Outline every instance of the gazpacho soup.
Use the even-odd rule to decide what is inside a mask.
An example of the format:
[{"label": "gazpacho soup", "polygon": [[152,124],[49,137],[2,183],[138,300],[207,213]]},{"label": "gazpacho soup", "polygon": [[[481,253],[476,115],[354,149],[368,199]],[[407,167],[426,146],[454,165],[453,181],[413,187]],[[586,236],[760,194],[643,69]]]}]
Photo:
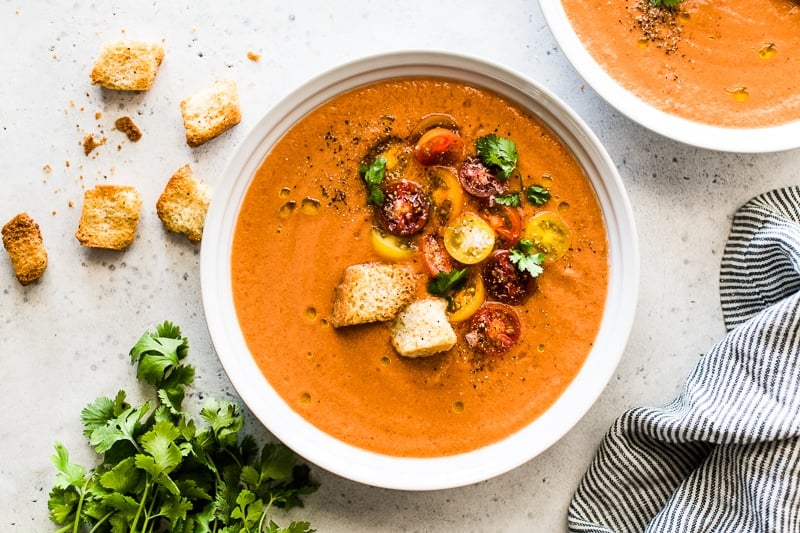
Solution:
[{"label": "gazpacho soup", "polygon": [[232,288],[237,316],[246,344],[269,383],[296,412],[327,434],[352,445],[395,457],[434,457],[466,452],[497,442],[532,422],[553,404],[577,374],[592,348],[603,314],[609,275],[607,234],[593,187],[574,155],[550,129],[516,103],[482,88],[445,78],[397,78],[373,83],[334,97],[299,120],[272,147],[254,175],[240,208],[232,245]]},{"label": "gazpacho soup", "polygon": [[673,7],[655,7],[650,0],[611,0],[600,2],[587,2],[583,0],[560,0],[576,33],[586,49],[613,79],[643,100],[669,113],[695,121],[723,127],[746,128],[773,126],[800,120],[800,2],[796,0],[682,0]]}]

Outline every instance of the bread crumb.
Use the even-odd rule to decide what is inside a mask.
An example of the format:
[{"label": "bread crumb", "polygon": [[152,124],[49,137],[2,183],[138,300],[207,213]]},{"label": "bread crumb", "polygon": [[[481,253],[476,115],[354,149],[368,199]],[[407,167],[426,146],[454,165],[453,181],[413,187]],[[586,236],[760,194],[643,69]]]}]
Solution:
[{"label": "bread crumb", "polygon": [[86,191],[78,230],[75,235],[82,246],[115,250],[122,250],[128,247],[134,241],[142,202],[139,192],[132,186],[101,184],[92,189]]},{"label": "bread crumb", "polygon": [[142,136],[142,132],[129,116],[122,116],[115,121],[115,125],[116,129],[124,133],[130,141],[137,142]]},{"label": "bread crumb", "polygon": [[27,285],[41,278],[48,264],[48,259],[39,226],[28,214],[23,212],[17,215],[4,225],[2,229],[2,237],[4,246],[7,251],[17,278],[21,285]]},{"label": "bread crumb", "polygon": [[104,43],[99,54],[95,60],[93,69],[90,74],[91,83],[111,90],[134,91],[149,90],[155,79],[159,67],[164,57],[164,49],[161,44],[136,41],[117,41]]},{"label": "bread crumb", "polygon": [[168,230],[186,235],[190,242],[196,244],[201,241],[206,213],[211,199],[211,187],[195,177],[188,163],[176,171],[169,180],[157,202],[156,208],[158,216]]},{"label": "bread crumb", "polygon": [[94,149],[104,144],[108,140],[104,137],[99,140],[95,139],[94,134],[88,134],[84,139],[82,144],[83,148],[84,154],[88,156]]},{"label": "bread crumb", "polygon": [[45,164],[43,167],[43,171],[47,173],[51,173],[52,172],[52,168],[50,164]]},{"label": "bread crumb", "polygon": [[236,83],[230,80],[216,80],[212,86],[181,101],[180,107],[185,129],[187,144],[192,147],[197,147],[213,139],[237,124],[241,121],[241,114]]},{"label": "bread crumb", "polygon": [[248,59],[254,62],[256,62],[260,61],[261,55],[256,53],[252,51],[248,51],[247,55]]}]

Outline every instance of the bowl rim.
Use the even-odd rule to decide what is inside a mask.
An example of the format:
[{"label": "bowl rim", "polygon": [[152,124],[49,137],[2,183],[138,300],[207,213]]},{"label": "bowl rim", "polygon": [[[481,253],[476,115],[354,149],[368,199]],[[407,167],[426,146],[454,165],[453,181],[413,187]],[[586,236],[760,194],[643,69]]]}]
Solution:
[{"label": "bowl rim", "polygon": [[[639,275],[638,240],[631,206],[617,169],[595,135],[576,114],[547,89],[513,71],[470,56],[446,52],[408,50],[379,54],[349,61],[307,81],[270,109],[255,125],[235,151],[224,170],[209,207],[201,247],[201,293],[207,326],[215,351],[236,392],[253,414],[272,434],[305,460],[342,477],[376,487],[413,491],[446,489],[480,482],[512,470],[547,449],[577,424],[604,390],[622,356],[632,327],[638,295]],[[606,220],[610,268],[606,309],[596,341],[581,370],[551,408],[525,428],[496,443],[466,453],[430,458],[394,457],[360,449],[329,436],[295,413],[274,391],[254,361],[239,330],[230,285],[230,247],[238,211],[256,168],[268,153],[269,146],[300,117],[342,90],[380,79],[415,75],[459,79],[496,89],[500,87],[539,106],[535,112],[559,135],[583,164],[593,184]]]},{"label": "bowl rim", "polygon": [[773,126],[746,128],[734,128],[718,126],[694,121],[665,112],[646,102],[624,87],[606,72],[583,45],[567,16],[561,0],[538,0],[539,5],[548,26],[559,47],[573,67],[586,82],[613,107],[633,121],[658,134],[691,146],[724,152],[751,153],[763,153],[783,151],[800,147],[800,120]]}]

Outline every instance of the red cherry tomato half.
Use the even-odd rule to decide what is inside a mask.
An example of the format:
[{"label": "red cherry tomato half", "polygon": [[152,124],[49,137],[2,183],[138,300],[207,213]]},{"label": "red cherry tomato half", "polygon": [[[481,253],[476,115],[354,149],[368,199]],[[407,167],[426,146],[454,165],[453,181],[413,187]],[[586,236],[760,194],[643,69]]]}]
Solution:
[{"label": "red cherry tomato half", "polygon": [[458,176],[460,182],[466,191],[472,195],[481,198],[487,198],[502,195],[508,188],[508,182],[495,176],[488,167],[481,162],[477,157],[470,157],[459,167]]},{"label": "red cherry tomato half", "polygon": [[454,266],[454,262],[451,256],[447,252],[443,244],[435,235],[427,234],[422,239],[420,249],[421,249],[425,265],[428,271],[432,276],[436,276],[440,272],[449,272],[453,270]]},{"label": "red cherry tomato half", "polygon": [[475,351],[485,355],[494,356],[502,355],[512,348],[519,340],[521,333],[521,322],[516,312],[511,306],[496,302],[486,302],[478,310],[469,321],[465,339],[468,345]]},{"label": "red cherry tomato half", "polygon": [[509,250],[497,250],[482,265],[481,272],[486,290],[490,297],[500,302],[508,304],[521,304],[529,294],[529,288],[532,278],[528,272],[519,270],[511,260]]},{"label": "red cherry tomato half", "polygon": [[428,219],[429,202],[421,187],[414,182],[403,180],[388,185],[383,189],[384,195],[384,201],[379,207],[378,213],[381,225],[385,230],[395,235],[404,236],[412,235],[420,231],[425,225]]},{"label": "red cherry tomato half", "polygon": [[510,206],[496,204],[484,210],[482,214],[499,238],[501,245],[508,248],[512,247],[519,241],[522,227],[522,216],[519,208]]},{"label": "red cherry tomato half", "polygon": [[464,144],[462,139],[458,133],[449,129],[441,127],[435,127],[425,132],[419,139],[414,148],[414,154],[417,161],[424,165],[432,165],[451,164],[459,160],[463,157],[464,149]]}]

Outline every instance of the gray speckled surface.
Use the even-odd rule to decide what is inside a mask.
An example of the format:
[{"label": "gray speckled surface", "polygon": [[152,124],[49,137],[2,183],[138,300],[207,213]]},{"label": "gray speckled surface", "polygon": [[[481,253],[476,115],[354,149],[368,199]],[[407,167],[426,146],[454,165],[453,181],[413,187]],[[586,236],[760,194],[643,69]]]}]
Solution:
[{"label": "gray speckled surface", "polygon": [[[79,410],[97,396],[137,390],[126,352],[144,330],[167,318],[179,324],[192,343],[192,363],[197,367],[196,394],[236,397],[217,360],[205,326],[199,287],[199,248],[164,231],[153,206],[165,182],[178,167],[189,162],[197,174],[214,184],[234,147],[268,108],[308,78],[344,61],[381,51],[413,48],[461,51],[520,71],[556,92],[594,129],[616,163],[630,195],[640,235],[642,278],[639,307],[628,347],[609,387],[575,429],[542,455],[504,475],[469,487],[426,493],[408,493],[362,486],[314,468],[321,489],[307,499],[307,507],[286,517],[309,519],[319,531],[563,531],[567,504],[603,433],[618,414],[636,404],[661,404],[673,398],[694,361],[724,333],[718,301],[718,266],[731,215],[736,207],[755,194],[798,181],[799,151],[757,155],[719,153],[688,147],[653,134],[620,115],[586,86],[557,48],[535,1],[516,0],[503,3],[444,1],[419,4],[354,0],[347,2],[75,2],[2,0],[0,62],[0,222],[26,210],[40,225],[51,261],[43,280],[27,287],[18,285],[6,256],[0,257],[0,396],[3,405],[0,427],[0,531],[51,531],[45,501],[55,473],[49,461],[54,440],[63,441],[78,462],[95,462],[81,435]],[[84,190],[98,183],[128,183],[140,189],[144,203],[136,242],[123,253],[81,249],[74,237]],[[87,75],[101,42],[122,37],[164,40],[167,55],[151,92],[119,95],[90,86]],[[178,102],[221,76],[238,81],[244,117],[239,127],[193,151],[184,142]],[[125,113],[133,117],[145,135],[135,145],[112,127],[115,119]],[[86,158],[80,143],[90,133],[109,140]],[[247,58],[248,50],[262,55],[257,63]]]}]

